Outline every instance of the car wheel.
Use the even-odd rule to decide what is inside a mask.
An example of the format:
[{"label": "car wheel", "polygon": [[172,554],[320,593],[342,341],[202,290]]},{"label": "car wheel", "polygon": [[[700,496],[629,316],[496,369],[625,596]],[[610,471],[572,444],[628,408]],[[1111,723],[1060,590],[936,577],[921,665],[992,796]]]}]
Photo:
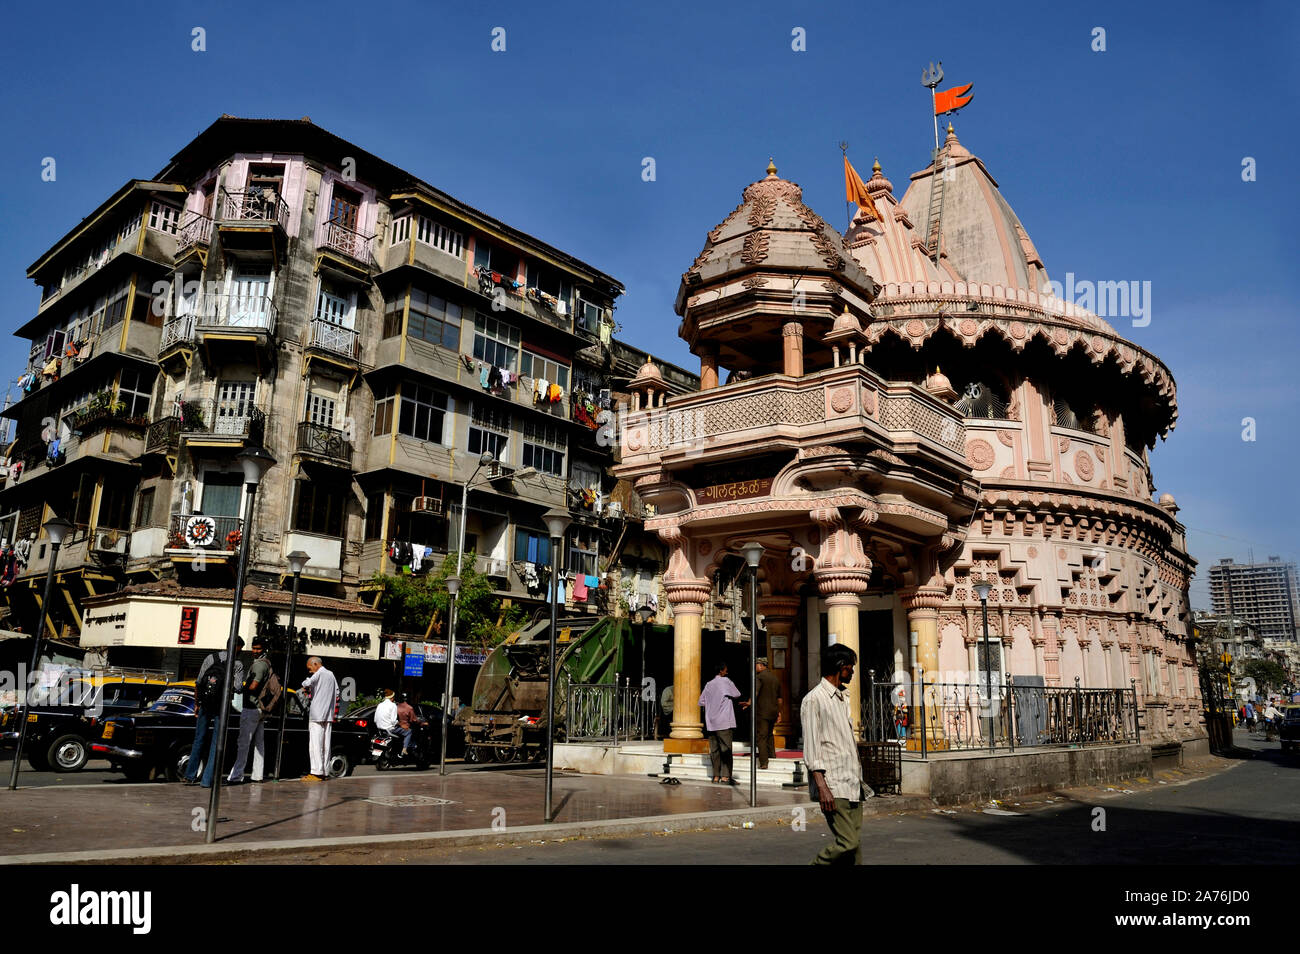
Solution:
[{"label": "car wheel", "polygon": [[55,739],[47,749],[45,761],[55,772],[73,772],[78,771],[88,762],[89,750],[85,740],[80,736],[69,733]]},{"label": "car wheel", "polygon": [[327,778],[340,778],[350,776],[353,770],[352,760],[345,753],[336,751],[331,754],[327,764]]},{"label": "car wheel", "polygon": [[472,764],[480,763],[482,759],[479,748],[480,747],[471,745],[467,747],[465,754],[465,761]]}]

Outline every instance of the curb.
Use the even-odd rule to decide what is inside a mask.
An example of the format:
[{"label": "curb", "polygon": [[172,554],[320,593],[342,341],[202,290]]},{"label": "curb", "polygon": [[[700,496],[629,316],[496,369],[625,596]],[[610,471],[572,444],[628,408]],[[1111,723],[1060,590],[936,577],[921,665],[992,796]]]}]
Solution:
[{"label": "curb", "polygon": [[[124,863],[159,864],[200,864],[244,860],[319,849],[400,846],[411,849],[510,844],[539,840],[686,831],[701,828],[719,828],[751,822],[787,820],[794,808],[803,807],[814,813],[818,808],[810,802],[805,805],[783,805],[705,812],[518,827],[505,830],[477,829],[443,832],[352,836],[275,841],[234,845],[215,844],[109,849],[0,856],[0,865],[68,865]],[[864,805],[864,815],[880,815],[932,807],[929,797],[895,796],[868,800]]]}]

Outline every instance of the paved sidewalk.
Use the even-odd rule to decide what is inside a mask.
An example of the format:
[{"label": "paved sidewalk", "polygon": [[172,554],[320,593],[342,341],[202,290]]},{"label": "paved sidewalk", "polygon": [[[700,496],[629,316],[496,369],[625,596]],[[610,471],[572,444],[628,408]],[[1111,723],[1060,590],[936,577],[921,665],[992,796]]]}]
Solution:
[{"label": "paved sidewalk", "polygon": [[[344,839],[353,842],[474,833],[500,839],[502,825],[512,834],[542,823],[545,778],[543,769],[523,767],[518,769],[460,772],[441,777],[434,772],[397,772],[308,784],[297,781],[241,785],[223,790],[217,843],[226,848],[253,848],[292,841],[304,844]],[[107,860],[141,853],[156,860],[173,860],[195,848],[203,849],[208,790],[176,784],[145,783],[136,785],[41,788],[0,791],[0,864],[38,859],[23,856],[58,854],[61,860]],[[590,831],[601,823],[640,819],[644,828],[658,817],[750,813],[747,788],[688,783],[664,786],[654,778],[587,776],[558,772],[554,781],[555,823]],[[792,806],[809,804],[805,791],[759,789],[757,818],[788,814]],[[150,849],[181,849],[176,853],[144,851]]]}]

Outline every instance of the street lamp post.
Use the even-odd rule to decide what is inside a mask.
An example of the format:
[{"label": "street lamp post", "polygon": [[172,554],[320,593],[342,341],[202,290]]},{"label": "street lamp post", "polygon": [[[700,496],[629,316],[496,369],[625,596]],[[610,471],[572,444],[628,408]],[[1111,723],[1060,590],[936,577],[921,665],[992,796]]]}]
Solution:
[{"label": "street lamp post", "polygon": [[476,468],[462,488],[462,498],[458,534],[456,575],[447,579],[448,592],[451,598],[447,644],[446,675],[443,702],[441,745],[439,760],[439,775],[446,776],[446,755],[448,740],[455,659],[455,639],[458,604],[458,594],[460,586],[467,517],[468,493],[471,485],[481,469],[495,460],[494,455],[487,450],[480,454]]},{"label": "street lamp post", "polygon": [[554,740],[556,665],[556,635],[558,607],[558,590],[560,566],[560,553],[564,535],[571,521],[568,511],[553,507],[543,515],[550,537],[551,565],[549,653],[546,722],[546,767],[544,821],[549,824],[553,819],[552,793],[553,789],[553,756]]},{"label": "street lamp post", "polygon": [[263,475],[275,462],[274,457],[260,446],[246,450],[237,457],[242,467],[245,483],[245,503],[227,651],[221,706],[217,719],[214,772],[207,819],[205,841],[210,844],[215,841],[227,730],[229,719],[236,649],[250,546],[254,505],[258,486]]},{"label": "street lamp post", "polygon": [[756,542],[751,542],[743,547],[746,562],[750,570],[751,622],[750,631],[750,665],[751,687],[749,711],[750,719],[750,806],[755,808],[757,801],[757,765],[758,759],[756,729],[757,649],[758,616],[757,593],[758,568],[764,552],[762,545]]},{"label": "street lamp post", "polygon": [[991,676],[992,666],[991,649],[989,638],[987,603],[993,585],[986,581],[982,581],[972,585],[981,602],[983,622],[983,640],[985,655],[986,689],[985,705],[987,712],[987,728],[990,752],[995,751],[995,743],[993,735],[993,713],[991,689]]},{"label": "street lamp post", "polygon": [[22,706],[18,740],[13,760],[9,789],[16,790],[28,722],[27,715],[30,704],[30,692],[34,685],[35,674],[40,657],[40,651],[45,625],[45,617],[48,612],[58,553],[63,539],[74,526],[71,522],[61,517],[55,516],[45,523],[44,527],[51,543],[51,554],[42,598],[40,616],[34,636],[32,656],[26,679],[33,681],[32,687],[20,680],[22,696]]},{"label": "street lamp post", "polygon": [[[283,674],[281,681],[283,686],[288,687],[292,652],[295,635],[296,611],[301,575],[310,559],[309,554],[297,549],[286,556],[293,579],[290,615],[286,637]],[[277,749],[274,778],[278,782],[281,777],[282,752],[287,720],[288,699],[286,695],[281,701],[281,713],[277,743]]]}]

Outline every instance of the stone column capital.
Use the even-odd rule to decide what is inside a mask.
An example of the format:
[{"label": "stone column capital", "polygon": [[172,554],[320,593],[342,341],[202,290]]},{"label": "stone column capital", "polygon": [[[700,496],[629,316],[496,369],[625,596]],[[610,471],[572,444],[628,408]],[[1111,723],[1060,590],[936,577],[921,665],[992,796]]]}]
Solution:
[{"label": "stone column capital", "polygon": [[948,596],[946,588],[923,586],[918,586],[898,591],[899,596],[905,609],[909,612],[924,610],[936,612]]},{"label": "stone column capital", "polygon": [[783,336],[803,336],[803,325],[801,321],[797,320],[789,320],[784,323],[782,327]]},{"label": "stone column capital", "polygon": [[712,589],[710,580],[702,579],[680,579],[665,581],[665,587],[667,598],[673,609],[675,615],[702,616],[704,603],[709,599]]},{"label": "stone column capital", "polygon": [[761,596],[758,601],[759,611],[768,625],[790,625],[798,616],[801,606],[801,597],[790,595],[772,595],[770,596]]},{"label": "stone column capital", "polygon": [[[844,567],[834,567],[818,571],[813,574],[820,594],[832,605],[845,605],[847,601],[856,604],[859,600],[859,595],[867,590],[870,574],[870,569]],[[835,600],[843,595],[852,597],[851,601]]]}]

